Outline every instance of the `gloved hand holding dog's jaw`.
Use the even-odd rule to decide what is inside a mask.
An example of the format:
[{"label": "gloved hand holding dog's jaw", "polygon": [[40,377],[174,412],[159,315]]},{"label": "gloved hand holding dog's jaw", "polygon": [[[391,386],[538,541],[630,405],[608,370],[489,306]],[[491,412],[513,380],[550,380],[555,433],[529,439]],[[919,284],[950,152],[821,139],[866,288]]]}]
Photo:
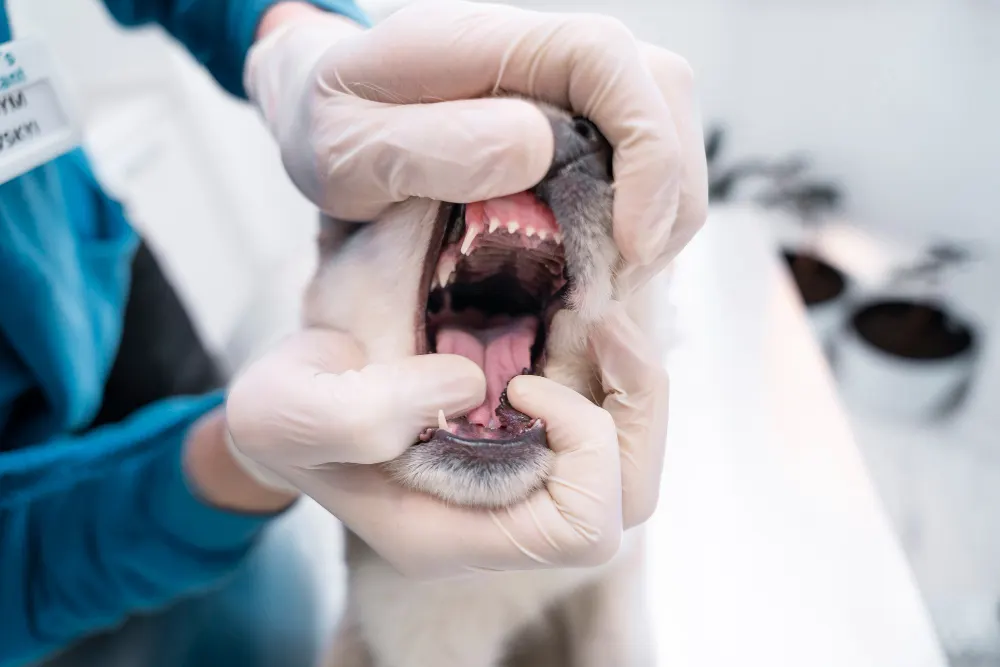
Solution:
[{"label": "gloved hand holding dog's jaw", "polygon": [[[505,6],[453,1],[413,3],[367,33],[345,19],[311,12],[264,35],[247,58],[246,87],[279,143],[287,170],[300,190],[330,217],[359,221],[375,220],[392,204],[414,196],[455,203],[475,202],[530,189],[542,180],[554,159],[553,127],[537,106],[517,99],[481,99],[495,92],[517,93],[569,109],[592,120],[614,148],[614,239],[626,263],[616,282],[627,293],[638,289],[679,251],[703,223],[707,199],[705,156],[687,64],[674,54],[636,41],[620,23],[600,17],[530,12]],[[396,459],[424,429],[482,404],[487,385],[481,369],[466,358],[438,353],[413,357],[389,365],[369,364],[360,344],[345,334],[316,330],[300,332],[247,369],[231,387],[226,415],[237,460],[264,485],[306,492],[403,573],[420,576],[446,576],[471,571],[588,565],[607,561],[616,551],[624,530],[645,521],[656,507],[666,437],[667,383],[661,356],[622,309],[612,314],[590,335],[590,351],[607,395],[601,407],[556,382],[534,376],[515,377],[507,387],[512,407],[544,422],[555,461],[544,487],[522,502],[502,510],[462,509],[400,486],[378,463]]]},{"label": "gloved hand holding dog's jaw", "polygon": [[286,168],[298,188],[330,217],[355,221],[373,220],[390,204],[415,196],[455,203],[480,201],[530,189],[544,177],[554,157],[552,128],[536,106],[517,99],[481,99],[495,92],[517,94],[555,104],[593,121],[614,148],[614,239],[627,264],[618,283],[626,289],[639,287],[676,255],[704,222],[707,204],[706,159],[689,66],[677,54],[637,41],[619,21],[601,16],[534,12],[508,6],[452,0],[411,3],[368,31],[341,17],[310,12],[264,35],[247,56],[245,86],[278,141]]},{"label": "gloved hand holding dog's jaw", "polygon": [[404,574],[422,577],[449,576],[469,571],[591,565],[604,562],[615,554],[624,530],[648,518],[656,504],[665,443],[667,384],[659,352],[648,344],[624,312],[617,312],[596,332],[592,348],[608,396],[602,409],[568,388],[541,377],[519,376],[508,385],[508,396],[514,407],[545,422],[549,445],[557,457],[545,488],[508,510],[488,511],[457,508],[397,485],[377,464],[400,455],[423,429],[437,425],[439,409],[450,417],[481,403],[486,389],[481,369],[463,357],[440,354],[413,357],[392,365],[369,365],[358,343],[341,333],[313,329],[296,334],[247,369],[233,384],[227,402],[227,419],[237,457],[259,481],[280,488],[292,487],[310,495]]}]

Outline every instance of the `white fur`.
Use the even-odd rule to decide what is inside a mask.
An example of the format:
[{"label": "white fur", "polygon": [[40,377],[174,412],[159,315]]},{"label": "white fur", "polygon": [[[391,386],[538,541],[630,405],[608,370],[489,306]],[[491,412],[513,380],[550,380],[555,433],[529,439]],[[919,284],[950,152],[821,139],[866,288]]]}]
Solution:
[{"label": "white fur", "polygon": [[335,261],[321,259],[317,274],[307,291],[304,307],[304,321],[307,326],[335,328],[350,333],[364,344],[372,364],[413,356],[416,352],[414,326],[418,305],[418,288],[439,204],[429,200],[413,199],[391,208],[378,222],[367,224],[364,230],[349,239],[336,253]]},{"label": "white fur", "polygon": [[[580,593],[596,598],[589,613],[573,619],[580,630],[589,629],[571,640],[581,647],[602,647],[597,653],[607,657],[608,651],[617,649],[622,656],[637,655],[635,659],[595,663],[592,658],[574,661],[574,667],[651,667],[648,637],[642,620],[644,613],[641,586],[623,584],[638,571],[633,567],[641,557],[641,532],[634,531],[627,535],[618,556],[610,563],[599,568],[508,572],[476,575],[448,581],[422,582],[406,579],[377,557],[369,557],[350,571],[350,614],[366,650],[370,667],[498,667],[518,632],[539,621],[552,604]],[[328,667],[344,667],[336,644],[328,657]],[[590,621],[611,610],[613,616],[597,627]],[[573,655],[587,655],[593,651],[576,649]]]}]

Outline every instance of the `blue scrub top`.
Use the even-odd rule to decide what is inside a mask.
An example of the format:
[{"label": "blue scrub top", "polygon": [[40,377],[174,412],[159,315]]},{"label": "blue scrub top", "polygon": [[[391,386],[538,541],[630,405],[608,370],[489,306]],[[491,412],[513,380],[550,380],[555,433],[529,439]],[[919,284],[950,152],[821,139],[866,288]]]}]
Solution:
[{"label": "blue scrub top", "polygon": [[[221,394],[175,398],[149,406],[122,423],[74,436],[95,417],[120,339],[136,237],[120,205],[102,191],[82,150],[78,149],[0,185],[0,564],[0,667],[30,663],[84,635],[115,625],[131,613],[160,607],[184,595],[211,585],[238,565],[270,517],[237,515],[205,505],[188,486],[181,468],[181,447],[191,423],[223,401]],[[188,48],[230,94],[245,98],[241,77],[243,63],[262,12],[279,0],[104,0],[112,15],[123,25],[157,23]],[[350,0],[311,0],[316,5],[366,24],[368,20]],[[0,3],[0,43],[11,39],[5,8]]]}]

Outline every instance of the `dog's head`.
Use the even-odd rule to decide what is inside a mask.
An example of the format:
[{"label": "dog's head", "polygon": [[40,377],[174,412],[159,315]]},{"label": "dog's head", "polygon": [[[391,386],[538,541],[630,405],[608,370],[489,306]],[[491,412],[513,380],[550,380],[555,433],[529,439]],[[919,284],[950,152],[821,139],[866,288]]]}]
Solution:
[{"label": "dog's head", "polygon": [[305,324],[348,331],[363,343],[373,363],[433,352],[461,354],[481,365],[487,380],[487,401],[466,415],[426,431],[403,455],[385,465],[399,483],[463,506],[496,507],[518,502],[544,483],[553,456],[546,444],[544,425],[515,410],[507,401],[505,389],[511,378],[522,373],[541,374],[596,399],[601,390],[582,351],[588,327],[605,313],[614,295],[614,278],[620,259],[612,238],[612,148],[593,124],[546,105],[538,104],[552,125],[555,141],[553,164],[542,182],[531,191],[497,199],[460,205],[415,198],[392,208],[376,221],[359,224],[324,219],[321,233],[319,270],[306,296]]}]

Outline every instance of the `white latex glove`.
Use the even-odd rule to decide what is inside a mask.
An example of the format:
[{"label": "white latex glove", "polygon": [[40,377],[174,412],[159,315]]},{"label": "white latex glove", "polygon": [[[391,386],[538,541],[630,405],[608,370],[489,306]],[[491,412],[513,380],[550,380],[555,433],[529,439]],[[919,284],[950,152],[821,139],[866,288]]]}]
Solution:
[{"label": "white latex glove", "polygon": [[690,68],[680,56],[639,41],[616,19],[584,14],[539,13],[502,5],[447,0],[411,3],[368,31],[331,14],[283,25],[256,44],[248,56],[244,84],[279,143],[286,168],[300,190],[331,217],[359,221],[372,220],[390,204],[415,195],[460,204],[524,191],[539,183],[551,164],[554,139],[548,122],[533,105],[517,99],[480,99],[498,90],[544,100],[591,119],[615,148],[614,236],[627,263],[623,284],[638,287],[667,263],[704,223],[707,204],[706,158]]},{"label": "white latex glove", "polygon": [[[451,507],[428,496],[407,490],[390,480],[379,466],[349,464],[390,460],[404,450],[424,428],[435,425],[439,408],[451,416],[482,401],[486,382],[474,362],[448,355],[429,355],[408,359],[393,366],[366,365],[359,346],[346,335],[329,331],[309,331],[297,334],[249,368],[235,381],[227,401],[227,419],[235,447],[244,456],[315,499],[405,575],[438,578],[473,571],[595,565],[616,554],[624,527],[623,505],[632,520],[651,511],[660,470],[646,469],[662,463],[661,429],[633,422],[635,411],[625,409],[626,422],[617,425],[626,448],[619,451],[619,436],[611,414],[572,391],[542,377],[518,376],[508,385],[508,398],[516,409],[546,422],[548,442],[557,457],[547,486],[519,505],[499,512]],[[608,330],[594,340],[602,355],[625,355],[616,373],[604,373],[614,391],[608,405],[613,411],[637,398],[640,404],[664,402],[662,371],[648,371],[641,355],[628,350],[638,332],[613,318]],[[638,491],[634,499],[629,487],[623,497],[621,459],[627,463],[626,481]]]},{"label": "white latex glove", "polygon": [[388,461],[401,454],[423,428],[437,425],[440,409],[448,418],[463,414],[485,400],[485,377],[476,363],[457,355],[425,355],[408,358],[392,365],[368,363],[360,344],[345,334],[323,330],[304,330],[290,336],[243,371],[228,390],[226,414],[234,454],[260,482],[279,488],[295,488],[287,483],[289,472],[296,469],[312,470],[333,463],[369,464]]},{"label": "white latex glove", "polygon": [[623,496],[623,522],[626,529],[643,523],[653,514],[658,501],[666,444],[669,407],[669,381],[664,365],[664,349],[647,338],[622,307],[599,325],[590,340],[590,353],[601,374],[601,382],[607,395],[602,406],[613,418],[617,429],[620,454]]}]

